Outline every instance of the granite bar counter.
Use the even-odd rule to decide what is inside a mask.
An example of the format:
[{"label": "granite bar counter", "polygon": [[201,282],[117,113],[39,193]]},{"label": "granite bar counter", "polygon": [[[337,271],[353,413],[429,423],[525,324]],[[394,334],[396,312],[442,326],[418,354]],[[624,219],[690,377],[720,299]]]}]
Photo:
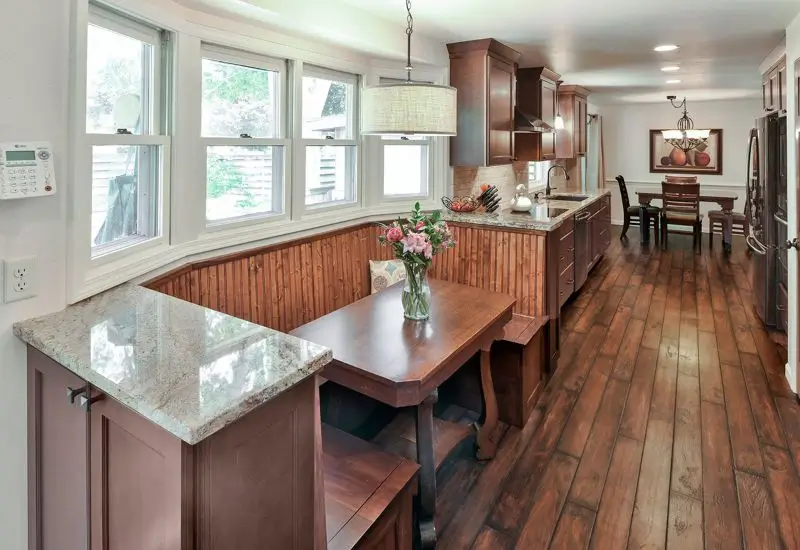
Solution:
[{"label": "granite bar counter", "polygon": [[[316,373],[331,360],[331,350],[315,344],[128,283],[53,314],[14,324],[15,335],[28,344],[30,530],[33,548],[159,548],[181,550],[224,546],[238,549],[319,547],[318,466],[320,451]],[[239,513],[237,504],[247,502],[247,514]],[[112,518],[133,518],[137,521],[117,521]]]},{"label": "granite bar counter", "polygon": [[[533,207],[527,212],[516,212],[507,208],[491,213],[484,212],[466,213],[458,213],[447,210],[442,211],[442,218],[449,222],[465,223],[517,229],[526,229],[540,231],[552,231],[562,226],[565,221],[571,219],[579,211],[592,205],[602,198],[611,194],[610,188],[587,192],[565,192],[553,193],[554,198],[547,198],[543,194],[537,199],[533,199]],[[582,200],[559,200],[558,197],[587,197]],[[503,204],[508,203],[507,198]]]}]

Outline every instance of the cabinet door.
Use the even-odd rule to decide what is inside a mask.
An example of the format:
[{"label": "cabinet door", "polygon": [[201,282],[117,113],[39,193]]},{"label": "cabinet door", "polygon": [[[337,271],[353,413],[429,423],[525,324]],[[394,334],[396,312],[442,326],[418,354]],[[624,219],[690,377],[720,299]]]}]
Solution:
[{"label": "cabinet door", "polygon": [[786,113],[788,109],[787,80],[786,64],[784,63],[777,68],[776,76],[777,82],[777,103],[776,107],[780,113]]},{"label": "cabinet door", "polygon": [[37,350],[28,347],[28,417],[29,549],[36,550],[86,549],[88,542],[88,489],[87,474],[88,416],[68,395],[69,388],[78,389],[85,387],[85,382]]},{"label": "cabinet door", "polygon": [[768,111],[775,111],[777,108],[779,90],[778,89],[778,73],[776,68],[771,71],[769,75],[769,82],[768,86],[769,92],[769,98]]},{"label": "cabinet door", "polygon": [[581,97],[576,97],[575,121],[574,124],[577,134],[576,150],[578,154],[586,154],[587,150],[587,100]]},{"label": "cabinet door", "polygon": [[[556,83],[546,80],[541,80],[541,107],[542,111],[541,116],[542,120],[551,126],[555,126],[555,121],[557,98]],[[543,160],[556,159],[555,142],[556,132],[550,133],[541,133],[541,156]]]},{"label": "cabinet door", "polygon": [[187,546],[181,524],[186,521],[182,513],[182,442],[154,424],[112,399],[103,396],[93,389],[93,395],[100,399],[91,405],[90,415],[91,428],[90,451],[91,527],[91,550],[181,550]]},{"label": "cabinet door", "polygon": [[488,60],[488,84],[489,88],[488,115],[488,165],[509,164],[513,159],[513,139],[515,79],[514,65],[490,56]]}]

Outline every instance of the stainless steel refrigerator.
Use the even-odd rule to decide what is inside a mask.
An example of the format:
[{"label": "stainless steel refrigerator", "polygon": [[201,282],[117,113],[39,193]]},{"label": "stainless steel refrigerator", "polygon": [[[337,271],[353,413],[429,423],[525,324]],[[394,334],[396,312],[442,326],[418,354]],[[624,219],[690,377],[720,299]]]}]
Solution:
[{"label": "stainless steel refrigerator", "polygon": [[781,314],[777,298],[783,275],[778,255],[785,253],[786,229],[786,139],[786,118],[771,115],[756,119],[756,127],[751,130],[748,150],[746,215],[748,220],[747,244],[753,254],[750,264],[750,282],[754,297],[757,313],[765,325],[772,327],[780,324]]}]

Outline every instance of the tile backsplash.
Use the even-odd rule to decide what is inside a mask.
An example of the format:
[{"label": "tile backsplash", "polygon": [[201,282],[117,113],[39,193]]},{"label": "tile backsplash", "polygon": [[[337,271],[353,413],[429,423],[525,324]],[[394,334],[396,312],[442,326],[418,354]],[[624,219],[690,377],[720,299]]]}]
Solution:
[{"label": "tile backsplash", "polygon": [[461,167],[457,166],[453,168],[453,196],[473,195],[477,197],[480,193],[480,186],[485,183],[496,186],[504,204],[512,198],[517,184],[528,182],[528,162],[517,162],[512,164],[486,167]]}]

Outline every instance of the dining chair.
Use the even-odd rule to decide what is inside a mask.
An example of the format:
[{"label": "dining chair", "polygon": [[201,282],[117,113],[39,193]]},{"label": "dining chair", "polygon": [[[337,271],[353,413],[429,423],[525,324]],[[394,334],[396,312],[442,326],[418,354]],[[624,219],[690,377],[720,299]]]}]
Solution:
[{"label": "dining chair", "polygon": [[[619,239],[624,239],[630,226],[640,226],[640,209],[639,205],[631,205],[625,181],[623,175],[617,175],[616,179],[619,185],[619,190],[623,208],[624,225]],[[648,206],[647,208],[649,215],[650,224],[653,228],[657,239],[659,238],[660,232],[660,208],[653,206]]]},{"label": "dining chair", "polygon": [[[707,213],[709,221],[709,247],[713,247],[713,239],[715,230],[721,234],[723,233],[725,214],[720,210],[712,210]],[[731,216],[732,218],[732,234],[737,235],[746,236],[747,224],[747,219],[745,213],[733,212]]]},{"label": "dining chair", "polygon": [[672,183],[698,183],[698,179],[697,176],[679,176],[665,175],[664,181]]},{"label": "dining chair", "polygon": [[662,218],[661,223],[662,245],[667,246],[667,237],[669,232],[686,234],[686,231],[669,230],[669,225],[690,226],[694,241],[692,246],[701,247],[702,223],[703,217],[699,211],[700,183],[679,183],[662,181]]}]

